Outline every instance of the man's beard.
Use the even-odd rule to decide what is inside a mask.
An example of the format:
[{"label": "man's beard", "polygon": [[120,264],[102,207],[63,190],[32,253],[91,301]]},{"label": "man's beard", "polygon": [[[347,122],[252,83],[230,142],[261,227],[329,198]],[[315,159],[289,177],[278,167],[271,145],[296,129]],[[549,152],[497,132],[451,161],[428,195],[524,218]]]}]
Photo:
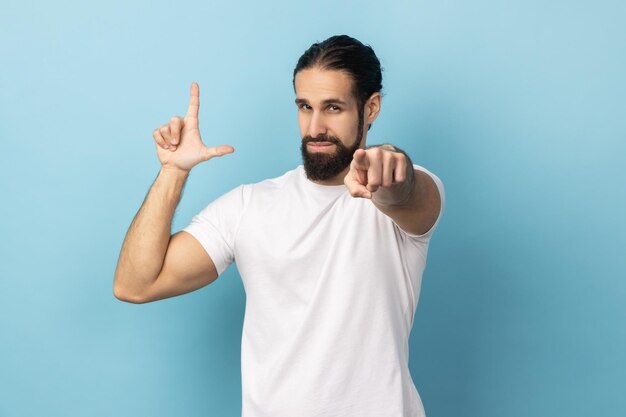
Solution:
[{"label": "man's beard", "polygon": [[[346,147],[338,137],[321,134],[314,138],[307,135],[302,139],[301,150],[305,172],[308,179],[314,181],[323,181],[333,178],[342,172],[345,168],[349,166],[353,158],[353,155],[359,147],[363,134],[363,117],[362,112],[360,110],[357,136],[352,146]],[[309,152],[306,144],[311,142],[326,142],[333,143],[337,149],[334,153],[316,152]]]}]

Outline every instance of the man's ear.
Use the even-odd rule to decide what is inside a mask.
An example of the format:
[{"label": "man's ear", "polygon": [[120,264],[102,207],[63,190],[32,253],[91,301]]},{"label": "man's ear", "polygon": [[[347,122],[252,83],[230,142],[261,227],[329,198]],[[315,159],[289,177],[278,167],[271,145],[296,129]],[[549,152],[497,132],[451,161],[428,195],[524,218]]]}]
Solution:
[{"label": "man's ear", "polygon": [[365,120],[367,125],[371,125],[378,115],[380,111],[381,105],[382,96],[381,96],[380,92],[374,92],[366,102],[364,108],[365,116]]}]

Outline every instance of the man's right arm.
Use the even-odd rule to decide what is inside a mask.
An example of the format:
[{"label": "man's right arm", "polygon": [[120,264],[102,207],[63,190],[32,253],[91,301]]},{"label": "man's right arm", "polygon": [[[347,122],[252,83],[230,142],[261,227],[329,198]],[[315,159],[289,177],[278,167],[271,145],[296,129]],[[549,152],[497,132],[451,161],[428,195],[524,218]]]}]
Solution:
[{"label": "man's right arm", "polygon": [[170,236],[172,219],[180,198],[188,173],[180,170],[163,168],[149,191],[143,204],[129,228],[121,250],[114,280],[114,294],[117,299],[133,303],[143,303],[179,295],[193,291],[209,284],[215,280],[218,275],[213,261],[196,239],[184,231]]},{"label": "man's right arm", "polygon": [[158,155],[162,168],[131,225],[123,243],[115,273],[113,291],[118,299],[134,303],[144,303],[187,293],[209,284],[217,278],[218,274],[212,260],[200,243],[192,236],[186,232],[182,231],[171,236],[171,225],[173,216],[181,196],[184,185],[192,168],[199,163],[235,151],[231,146],[225,145],[209,148],[203,144],[198,127],[199,89],[198,84],[192,83],[188,112],[184,118],[173,117],[168,124],[162,126],[153,133]]}]

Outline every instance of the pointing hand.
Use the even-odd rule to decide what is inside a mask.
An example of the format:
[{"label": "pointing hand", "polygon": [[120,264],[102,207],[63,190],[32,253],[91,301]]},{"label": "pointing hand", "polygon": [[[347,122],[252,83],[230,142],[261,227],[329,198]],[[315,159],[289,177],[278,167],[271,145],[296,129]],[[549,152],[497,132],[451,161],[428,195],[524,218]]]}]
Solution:
[{"label": "pointing hand", "polygon": [[372,199],[376,194],[376,201],[385,205],[403,202],[411,192],[414,184],[414,177],[412,164],[403,153],[395,151],[394,147],[390,145],[383,145],[365,149],[359,149],[354,153],[349,172],[344,179],[344,183],[353,197]]}]

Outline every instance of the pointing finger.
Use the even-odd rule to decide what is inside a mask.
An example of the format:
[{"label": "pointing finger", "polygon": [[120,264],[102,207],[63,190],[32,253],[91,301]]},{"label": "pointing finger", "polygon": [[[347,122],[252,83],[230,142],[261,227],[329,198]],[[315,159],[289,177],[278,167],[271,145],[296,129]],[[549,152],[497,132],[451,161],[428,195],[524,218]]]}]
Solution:
[{"label": "pointing finger", "polygon": [[200,103],[199,94],[199,85],[195,82],[191,84],[190,93],[190,99],[187,114],[187,118],[193,118],[197,119],[198,117]]},{"label": "pointing finger", "polygon": [[367,157],[366,151],[362,149],[358,149],[354,154],[353,157],[354,167],[358,169],[367,170],[369,167],[369,161]]}]

